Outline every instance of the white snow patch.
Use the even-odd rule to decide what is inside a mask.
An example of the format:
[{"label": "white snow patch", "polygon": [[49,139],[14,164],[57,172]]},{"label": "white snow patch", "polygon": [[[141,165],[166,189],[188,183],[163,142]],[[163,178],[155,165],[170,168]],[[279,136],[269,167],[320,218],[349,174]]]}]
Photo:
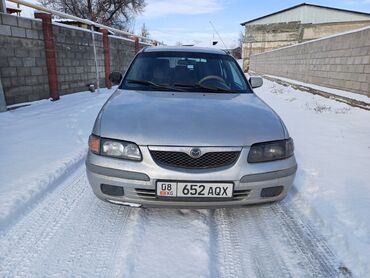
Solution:
[{"label": "white snow patch", "polygon": [[320,90],[331,94],[348,98],[368,103],[370,102],[370,98],[368,96],[350,92],[342,90],[331,88],[326,87],[314,84],[308,83],[303,82],[283,77],[271,75],[265,75],[265,76],[274,78],[278,79],[294,84],[309,87],[313,89]]},{"label": "white snow patch", "polygon": [[322,229],[336,253],[358,277],[363,277],[370,273],[370,219],[369,215],[370,207],[370,112],[315,95],[300,92],[292,88],[280,85],[265,79],[263,87],[255,90],[257,95],[265,101],[281,116],[294,140],[296,148],[296,156],[299,167],[295,181],[296,196],[291,197],[294,203]]},{"label": "white snow patch", "polygon": [[65,175],[82,161],[87,151],[87,139],[90,133],[97,114],[102,106],[113,90],[101,89],[99,94],[84,92],[61,97],[59,101],[54,102],[43,100],[34,102],[29,106],[6,112],[0,114],[0,140],[1,146],[0,173],[0,231],[13,221],[23,212],[25,207],[33,202],[44,193],[52,188],[61,176]]}]

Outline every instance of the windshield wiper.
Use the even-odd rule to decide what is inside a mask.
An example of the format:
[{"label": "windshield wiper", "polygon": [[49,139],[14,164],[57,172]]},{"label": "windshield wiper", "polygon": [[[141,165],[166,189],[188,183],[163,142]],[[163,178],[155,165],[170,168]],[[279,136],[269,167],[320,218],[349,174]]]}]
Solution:
[{"label": "windshield wiper", "polygon": [[128,83],[141,84],[141,85],[150,86],[163,89],[179,91],[184,91],[184,90],[177,88],[176,88],[169,86],[158,84],[155,83],[151,81],[147,80],[136,80],[131,79],[127,80]]},{"label": "windshield wiper", "polygon": [[237,93],[241,93],[238,91],[227,89],[216,87],[211,87],[203,85],[198,83],[194,84],[185,84],[175,83],[174,86],[177,87],[191,88],[202,89],[206,90],[208,92],[220,92]]}]

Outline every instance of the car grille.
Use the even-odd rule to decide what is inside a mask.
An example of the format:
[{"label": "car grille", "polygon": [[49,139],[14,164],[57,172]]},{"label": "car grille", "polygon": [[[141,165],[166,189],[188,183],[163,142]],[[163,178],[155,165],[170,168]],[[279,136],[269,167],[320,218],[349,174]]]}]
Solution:
[{"label": "car grille", "polygon": [[198,158],[193,158],[186,153],[182,152],[166,151],[157,151],[151,150],[151,154],[154,160],[157,164],[167,166],[179,168],[196,169],[208,169],[213,168],[224,167],[229,166],[235,163],[239,156],[240,151],[214,152],[209,152],[204,154]]}]

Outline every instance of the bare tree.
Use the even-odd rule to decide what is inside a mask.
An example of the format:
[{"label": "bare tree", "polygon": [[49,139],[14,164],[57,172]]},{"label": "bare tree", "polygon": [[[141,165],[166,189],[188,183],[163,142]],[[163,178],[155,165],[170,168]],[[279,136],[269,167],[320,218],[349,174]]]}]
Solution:
[{"label": "bare tree", "polygon": [[245,43],[245,37],[242,31],[239,32],[238,43],[238,47],[239,45],[242,49],[243,46],[244,41]]},{"label": "bare tree", "polygon": [[147,28],[144,22],[143,25],[142,24],[140,35],[145,38],[149,38],[150,36],[149,30]]},{"label": "bare tree", "polygon": [[129,28],[131,20],[138,14],[142,12],[145,5],[145,0],[41,0],[41,2],[44,6],[82,18],[91,20],[99,23],[117,28],[126,30]]}]

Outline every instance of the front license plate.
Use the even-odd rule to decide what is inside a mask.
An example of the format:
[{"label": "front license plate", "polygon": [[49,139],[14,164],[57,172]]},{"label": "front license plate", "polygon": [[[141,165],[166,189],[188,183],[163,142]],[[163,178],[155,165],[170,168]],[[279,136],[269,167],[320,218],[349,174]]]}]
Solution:
[{"label": "front license plate", "polygon": [[157,182],[156,193],[158,197],[171,198],[231,198],[233,194],[233,183],[204,183],[182,182],[171,182],[161,181]]}]

